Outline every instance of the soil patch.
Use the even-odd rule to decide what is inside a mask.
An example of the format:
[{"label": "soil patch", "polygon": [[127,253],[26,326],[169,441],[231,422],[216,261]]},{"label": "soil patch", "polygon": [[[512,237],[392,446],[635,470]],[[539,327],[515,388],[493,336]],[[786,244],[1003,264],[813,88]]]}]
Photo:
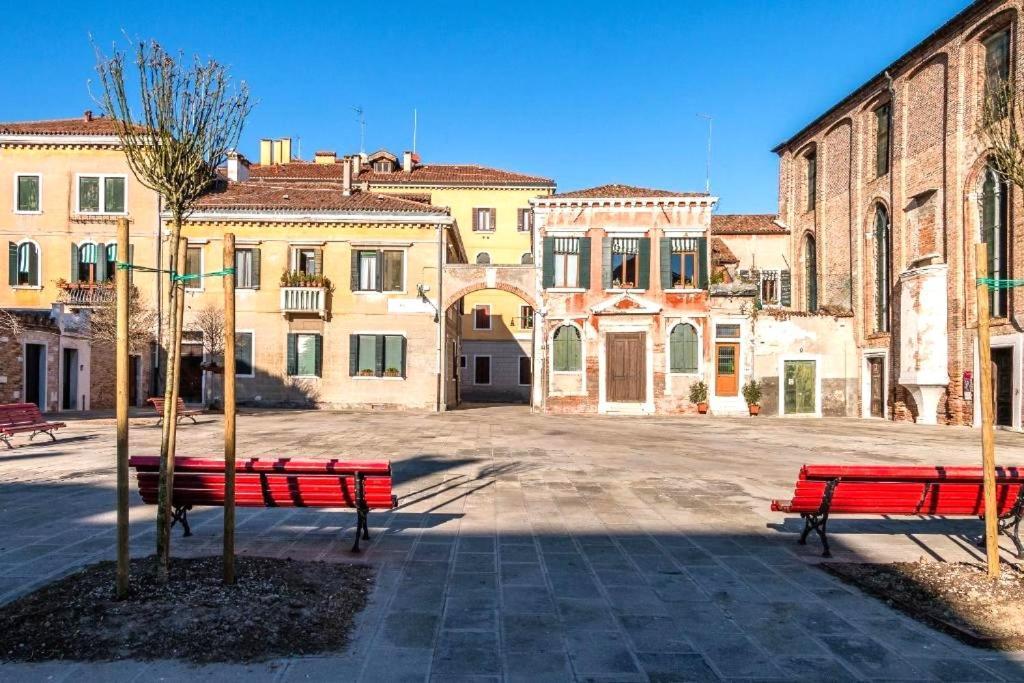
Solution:
[{"label": "soil patch", "polygon": [[1013,650],[1024,649],[1024,573],[1015,565],[1004,563],[999,580],[989,580],[984,564],[947,562],[918,561],[884,564],[827,562],[820,565],[825,570],[912,617],[972,645],[996,649]]},{"label": "soil patch", "polygon": [[165,586],[156,583],[154,558],[143,558],[132,561],[130,596],[121,602],[114,598],[115,562],[97,563],[0,607],[0,660],[36,661],[51,660],[180,659],[196,662],[237,662],[258,661],[286,655],[302,655],[341,650],[347,644],[355,616],[364,608],[376,574],[372,568],[360,565],[249,557],[236,558],[236,585],[224,586],[221,580],[222,565],[220,557],[172,559],[170,580]]}]

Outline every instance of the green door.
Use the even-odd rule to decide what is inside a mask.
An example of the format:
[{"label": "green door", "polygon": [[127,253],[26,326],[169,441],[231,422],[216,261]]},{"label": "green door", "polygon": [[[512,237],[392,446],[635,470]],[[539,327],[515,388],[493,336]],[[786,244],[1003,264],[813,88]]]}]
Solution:
[{"label": "green door", "polygon": [[816,412],[815,380],[816,362],[812,360],[795,360],[791,361],[784,361],[784,414],[812,414]]}]

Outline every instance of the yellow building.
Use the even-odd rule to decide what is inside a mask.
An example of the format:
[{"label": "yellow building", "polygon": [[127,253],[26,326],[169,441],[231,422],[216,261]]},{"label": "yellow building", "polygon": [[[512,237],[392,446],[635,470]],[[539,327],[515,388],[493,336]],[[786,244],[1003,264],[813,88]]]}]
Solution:
[{"label": "yellow building", "polygon": [[[257,405],[314,405],[338,408],[362,407],[439,409],[456,399],[450,359],[458,345],[458,318],[436,310],[441,293],[443,261],[462,262],[465,256],[453,218],[445,208],[353,187],[350,171],[336,181],[282,181],[250,179],[245,159],[235,156],[228,161],[228,179],[202,199],[183,230],[188,239],[188,272],[195,274],[210,273],[231,266],[223,262],[223,235],[230,231],[236,235],[237,393],[239,402]],[[186,302],[185,347],[181,387],[186,399],[212,401],[219,396],[218,376],[202,371],[204,319],[223,303],[223,279],[205,276],[192,282]]]},{"label": "yellow building", "polygon": [[[532,264],[530,199],[550,195],[554,190],[554,182],[546,178],[468,164],[423,164],[415,153],[405,152],[400,158],[383,149],[372,154],[348,156],[354,185],[370,191],[394,195],[448,209],[458,226],[469,263],[510,264]],[[461,396],[466,400],[529,400],[533,309],[515,294],[490,288],[467,295],[462,302]],[[332,152],[318,152],[312,162],[292,162],[287,141],[264,141],[261,145],[261,164],[251,169],[254,180],[293,182],[339,180],[345,164]]]},{"label": "yellow building", "polygon": [[[89,327],[82,312],[112,300],[117,218],[125,217],[130,221],[133,258],[142,263],[157,264],[161,249],[158,195],[140,184],[132,175],[110,120],[85,112],[81,118],[0,124],[0,231],[7,242],[6,283],[0,290],[0,308],[15,311],[33,321],[19,339],[0,339],[7,352],[0,360],[0,402],[27,400],[48,411],[81,410],[114,406],[113,349],[90,343]],[[132,356],[132,401],[139,404],[151,391],[151,353]],[[156,301],[155,278],[135,277],[133,281],[146,300]]]}]

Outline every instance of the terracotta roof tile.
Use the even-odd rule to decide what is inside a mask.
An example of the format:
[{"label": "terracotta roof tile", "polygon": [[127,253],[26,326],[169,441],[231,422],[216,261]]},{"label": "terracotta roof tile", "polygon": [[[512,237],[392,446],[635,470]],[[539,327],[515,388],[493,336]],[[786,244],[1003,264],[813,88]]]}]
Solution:
[{"label": "terracotta roof tile", "polygon": [[739,260],[727,245],[719,238],[713,237],[711,243],[711,255],[713,264],[734,264],[739,263]]},{"label": "terracotta roof tile", "polygon": [[789,229],[776,223],[777,217],[773,214],[723,214],[712,216],[711,225],[711,233],[718,235],[771,234],[789,234]]},{"label": "terracotta roof tile", "polygon": [[83,117],[77,118],[13,122],[0,122],[0,134],[9,135],[106,135],[113,136],[117,135],[114,120],[106,117],[94,117],[88,121]]},{"label": "terracotta roof tile", "polygon": [[619,184],[608,184],[595,187],[573,191],[554,194],[551,198],[598,198],[625,199],[655,197],[705,197],[707,193],[693,192],[685,192],[646,188]]},{"label": "terracotta roof tile", "polygon": [[268,182],[252,182],[219,183],[216,189],[205,195],[198,203],[198,209],[203,210],[336,211],[363,213],[398,213],[447,215],[447,209],[399,197],[370,192],[361,192],[356,189],[347,197],[342,194],[342,186],[337,183],[298,183],[272,184]]},{"label": "terracotta roof tile", "polygon": [[[410,174],[400,170],[390,173],[379,173],[365,166],[354,182],[368,182],[372,185],[474,185],[478,186],[499,185],[514,185],[554,187],[554,182],[546,178],[475,165],[449,164],[428,164],[415,166]],[[250,177],[255,179],[292,180],[341,180],[343,165],[340,161],[334,164],[317,164],[309,162],[297,162],[269,166],[251,165]]]}]

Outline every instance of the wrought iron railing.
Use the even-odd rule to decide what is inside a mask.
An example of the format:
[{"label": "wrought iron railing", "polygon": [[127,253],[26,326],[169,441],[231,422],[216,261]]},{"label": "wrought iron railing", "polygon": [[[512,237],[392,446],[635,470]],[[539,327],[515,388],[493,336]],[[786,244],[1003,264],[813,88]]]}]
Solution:
[{"label": "wrought iron railing", "polygon": [[70,283],[58,283],[57,303],[80,307],[88,307],[111,304],[116,300],[116,293],[112,283]]}]

